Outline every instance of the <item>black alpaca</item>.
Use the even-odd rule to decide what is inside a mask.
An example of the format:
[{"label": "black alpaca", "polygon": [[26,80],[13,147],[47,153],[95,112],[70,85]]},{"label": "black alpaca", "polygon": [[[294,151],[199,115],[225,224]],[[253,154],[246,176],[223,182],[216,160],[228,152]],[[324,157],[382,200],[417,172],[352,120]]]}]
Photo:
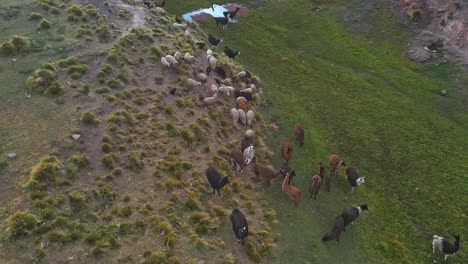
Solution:
[{"label": "black alpaca", "polygon": [[233,59],[238,55],[240,55],[240,51],[235,51],[226,46],[225,45],[224,52],[228,57]]},{"label": "black alpaca", "polygon": [[220,174],[216,171],[216,169],[212,167],[208,167],[205,174],[210,184],[210,185],[213,189],[213,194],[215,194],[217,190],[219,197],[220,195],[220,194],[219,190],[229,183],[229,181],[227,177],[222,178]]},{"label": "black alpaca", "polygon": [[221,42],[223,42],[223,38],[218,38],[220,39],[215,38],[213,35],[209,34],[208,40],[211,45],[216,46]]},{"label": "black alpaca", "polygon": [[341,233],[344,229],[344,220],[342,216],[340,215],[335,218],[335,222],[331,232],[330,232],[323,236],[322,241],[337,240],[335,241],[339,242],[339,238]]},{"label": "black alpaca", "polygon": [[227,11],[223,12],[224,17],[227,18],[228,18],[228,15],[230,20],[234,20],[233,19],[236,15],[240,8],[238,6],[235,11]]},{"label": "black alpaca", "polygon": [[344,224],[343,231],[345,231],[345,227],[348,225],[353,223],[357,218],[361,212],[368,210],[368,206],[367,204],[363,204],[357,207],[346,209],[343,211],[341,215],[344,221]]},{"label": "black alpaca", "polygon": [[238,243],[242,243],[243,246],[244,244],[244,240],[248,235],[248,224],[246,219],[244,215],[238,209],[234,209],[231,214],[230,217],[232,224],[233,231],[238,240]]}]

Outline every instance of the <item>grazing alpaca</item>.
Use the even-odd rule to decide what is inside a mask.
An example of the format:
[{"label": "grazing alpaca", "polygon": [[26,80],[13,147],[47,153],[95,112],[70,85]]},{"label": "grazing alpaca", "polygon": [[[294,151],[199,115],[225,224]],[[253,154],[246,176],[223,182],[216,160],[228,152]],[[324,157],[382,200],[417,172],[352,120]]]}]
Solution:
[{"label": "grazing alpaca", "polygon": [[229,58],[233,59],[238,55],[240,55],[240,51],[235,51],[226,46],[225,45],[224,52]]},{"label": "grazing alpaca", "polygon": [[318,175],[314,175],[312,178],[309,191],[310,193],[310,197],[313,198],[313,196],[315,200],[317,200],[317,196],[319,191],[321,187],[322,181],[321,177]]},{"label": "grazing alpaca", "polygon": [[341,233],[344,229],[344,220],[341,215],[340,215],[335,218],[335,222],[332,231],[323,236],[322,241],[337,240],[335,241],[339,242],[339,237]]},{"label": "grazing alpaca", "polygon": [[289,174],[287,174],[282,184],[282,190],[285,196],[286,199],[288,195],[290,197],[294,200],[296,206],[298,205],[300,198],[300,190],[297,188],[289,184]]},{"label": "grazing alpaca", "polygon": [[216,190],[217,191],[219,196],[220,196],[220,194],[219,190],[229,183],[229,181],[227,177],[222,178],[220,174],[216,171],[216,169],[212,167],[208,167],[205,174],[208,180],[210,185],[213,189],[213,193],[214,195]]},{"label": "grazing alpaca", "polygon": [[228,18],[228,15],[231,21],[232,21],[234,17],[235,17],[237,13],[240,9],[238,6],[235,11],[227,11],[223,12],[224,17],[227,18]]},{"label": "grazing alpaca", "polygon": [[288,164],[290,159],[292,158],[293,154],[293,149],[292,145],[290,141],[287,140],[283,142],[282,147],[282,152],[283,162],[286,164]]},{"label": "grazing alpaca", "polygon": [[337,172],[334,170],[330,170],[329,174],[326,178],[326,191],[329,192],[330,192],[331,186],[333,185]]},{"label": "grazing alpaca", "polygon": [[361,213],[364,211],[368,210],[368,206],[369,205],[365,204],[360,205],[360,206],[343,210],[343,211],[341,215],[344,221],[344,226],[343,231],[345,231],[345,227],[350,224],[353,224],[354,222],[360,214]]},{"label": "grazing alpaca", "polygon": [[458,235],[453,234],[453,235],[455,239],[455,245],[452,244],[446,240],[442,237],[435,235],[433,237],[432,248],[433,246],[433,253],[435,253],[435,249],[436,247],[445,254],[445,256],[444,260],[446,260],[448,256],[455,256],[459,249],[460,245],[460,237],[459,233]]},{"label": "grazing alpaca", "polygon": [[353,193],[357,187],[364,183],[365,183],[365,177],[359,177],[359,175],[357,171],[354,167],[349,167],[346,171],[347,176],[346,177],[352,188],[351,191],[351,193]]},{"label": "grazing alpaca", "polygon": [[221,42],[223,42],[223,38],[218,38],[220,39],[215,38],[213,35],[209,34],[208,40],[211,45],[216,46]]},{"label": "grazing alpaca", "polygon": [[294,127],[294,131],[296,142],[297,143],[302,147],[304,143],[304,127],[302,125],[298,124],[297,123]]},{"label": "grazing alpaca", "polygon": [[317,169],[317,173],[323,180],[325,171],[322,163],[323,162],[320,162]]},{"label": "grazing alpaca", "polygon": [[289,176],[288,184],[291,184],[292,182],[293,177],[296,176],[295,171],[296,170],[292,170],[288,165],[284,164],[281,169],[280,171],[281,175],[282,173],[283,179],[287,176]]},{"label": "grazing alpaca", "polygon": [[242,153],[236,150],[232,150],[230,155],[231,159],[230,158],[232,167],[236,169],[236,171],[239,171],[243,172],[243,168],[247,165],[246,159]]},{"label": "grazing alpaca", "polygon": [[228,19],[224,17],[214,17],[216,24],[217,29],[221,23],[223,29],[227,28],[227,24],[229,23],[229,19]]},{"label": "grazing alpaca", "polygon": [[245,157],[246,164],[248,164],[253,160],[254,156],[254,149],[253,145],[250,145],[250,146],[246,148],[243,152],[243,156]]},{"label": "grazing alpaca", "polygon": [[248,235],[248,224],[246,219],[244,215],[238,209],[234,209],[231,214],[230,217],[232,224],[233,231],[238,240],[238,243],[242,243],[243,246],[244,244],[244,240]]},{"label": "grazing alpaca", "polygon": [[331,169],[336,171],[337,173],[341,168],[343,166],[345,166],[345,161],[340,158],[335,153],[331,153],[329,157],[329,163],[331,167]]},{"label": "grazing alpaca", "polygon": [[270,186],[270,181],[276,177],[281,172],[276,172],[272,169],[266,166],[259,163],[256,163],[254,167],[254,171],[258,181],[260,181],[260,177],[264,178],[267,185],[268,186]]}]

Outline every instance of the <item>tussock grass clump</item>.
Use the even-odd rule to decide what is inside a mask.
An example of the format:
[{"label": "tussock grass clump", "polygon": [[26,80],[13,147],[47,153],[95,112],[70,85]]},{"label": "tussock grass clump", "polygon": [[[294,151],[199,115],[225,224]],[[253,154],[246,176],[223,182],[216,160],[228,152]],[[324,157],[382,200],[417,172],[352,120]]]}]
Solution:
[{"label": "tussock grass clump", "polygon": [[54,156],[44,156],[41,160],[37,165],[32,168],[29,180],[26,184],[25,188],[29,191],[39,191],[43,190],[46,186],[46,184],[52,183],[56,183],[56,179],[62,175],[62,168],[63,166],[58,159]]},{"label": "tussock grass clump", "polygon": [[185,206],[190,209],[193,210],[200,210],[203,208],[201,203],[200,201],[200,197],[198,193],[194,191],[188,190],[187,191],[187,199],[185,202]]},{"label": "tussock grass clump", "polygon": [[16,35],[14,35],[10,40],[3,42],[0,46],[0,54],[5,55],[12,55],[29,53],[31,50],[31,42],[28,38]]},{"label": "tussock grass clump", "polygon": [[72,56],[65,59],[62,59],[57,62],[58,66],[63,68],[78,64],[78,59],[75,57]]},{"label": "tussock grass clump", "polygon": [[117,44],[114,44],[108,53],[107,58],[108,61],[113,63],[117,63],[124,59],[125,57],[125,55],[124,50],[122,46]]},{"label": "tussock grass clump", "polygon": [[136,122],[135,119],[131,113],[125,110],[120,110],[115,112],[108,117],[108,122],[120,125],[121,124],[124,122],[125,122],[130,125],[132,125]]},{"label": "tussock grass clump", "polygon": [[105,167],[109,169],[114,169],[115,165],[115,161],[113,155],[111,154],[105,154],[102,159],[101,162],[103,165]]},{"label": "tussock grass clump", "polygon": [[32,12],[30,15],[30,19],[33,20],[38,20],[42,19],[42,15],[41,14],[36,12]]},{"label": "tussock grass clump", "polygon": [[165,263],[167,263],[167,258],[165,253],[161,252],[152,252],[149,250],[148,250],[144,252],[143,256],[145,259],[143,263],[144,264]]},{"label": "tussock grass clump", "polygon": [[108,87],[103,87],[96,89],[96,93],[97,93],[101,94],[108,93],[112,90]]},{"label": "tussock grass clump", "polygon": [[88,125],[98,125],[100,122],[96,117],[94,113],[92,112],[85,112],[81,114],[80,121],[81,122]]},{"label": "tussock grass clump", "polygon": [[212,219],[210,215],[205,212],[192,212],[188,218],[188,221],[194,225],[194,228],[197,233],[201,235],[205,235],[209,232],[213,231],[217,229],[217,225],[216,224]]},{"label": "tussock grass clump", "polygon": [[37,28],[38,30],[45,29],[50,29],[51,25],[50,21],[49,21],[46,19],[42,19],[39,23],[38,27]]},{"label": "tussock grass clump", "polygon": [[135,151],[131,151],[127,156],[128,160],[127,168],[136,171],[140,171],[144,168],[144,164],[142,160],[141,162],[140,156],[141,158],[141,154]]},{"label": "tussock grass clump", "polygon": [[17,211],[12,215],[7,218],[2,224],[4,230],[8,236],[13,238],[21,236],[30,234],[37,226],[39,222],[36,216],[26,212],[22,211]]},{"label": "tussock grass clump", "polygon": [[100,146],[102,152],[108,153],[112,151],[112,147],[111,145],[107,143],[105,143],[101,144],[101,148]]},{"label": "tussock grass clump", "polygon": [[66,72],[72,76],[69,76],[73,79],[78,79],[82,77],[87,73],[88,69],[87,65],[82,64],[80,65],[73,65],[68,67],[66,71]]},{"label": "tussock grass clump", "polygon": [[73,191],[68,194],[70,205],[75,212],[78,212],[86,208],[87,207],[88,199],[89,201],[88,196],[85,192],[81,191]]},{"label": "tussock grass clump", "polygon": [[124,87],[126,85],[119,79],[113,79],[109,81],[108,80],[107,84],[110,88],[115,89],[120,89]]}]

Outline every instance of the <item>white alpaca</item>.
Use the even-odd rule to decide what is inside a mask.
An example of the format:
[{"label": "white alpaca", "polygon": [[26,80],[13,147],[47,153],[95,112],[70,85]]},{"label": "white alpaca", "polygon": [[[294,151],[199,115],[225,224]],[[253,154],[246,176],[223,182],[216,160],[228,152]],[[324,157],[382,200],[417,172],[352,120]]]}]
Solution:
[{"label": "white alpaca", "polygon": [[253,145],[250,145],[249,147],[244,150],[243,154],[246,160],[246,164],[248,164],[253,160],[254,156],[254,149]]}]

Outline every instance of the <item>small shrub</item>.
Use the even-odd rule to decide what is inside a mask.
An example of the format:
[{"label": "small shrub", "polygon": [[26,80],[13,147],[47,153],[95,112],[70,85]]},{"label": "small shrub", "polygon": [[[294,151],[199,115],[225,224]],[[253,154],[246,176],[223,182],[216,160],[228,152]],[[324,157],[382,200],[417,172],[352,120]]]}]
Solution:
[{"label": "small shrub", "polygon": [[100,122],[96,117],[93,112],[86,112],[81,114],[80,121],[81,122],[85,124],[92,125],[98,125]]}]

